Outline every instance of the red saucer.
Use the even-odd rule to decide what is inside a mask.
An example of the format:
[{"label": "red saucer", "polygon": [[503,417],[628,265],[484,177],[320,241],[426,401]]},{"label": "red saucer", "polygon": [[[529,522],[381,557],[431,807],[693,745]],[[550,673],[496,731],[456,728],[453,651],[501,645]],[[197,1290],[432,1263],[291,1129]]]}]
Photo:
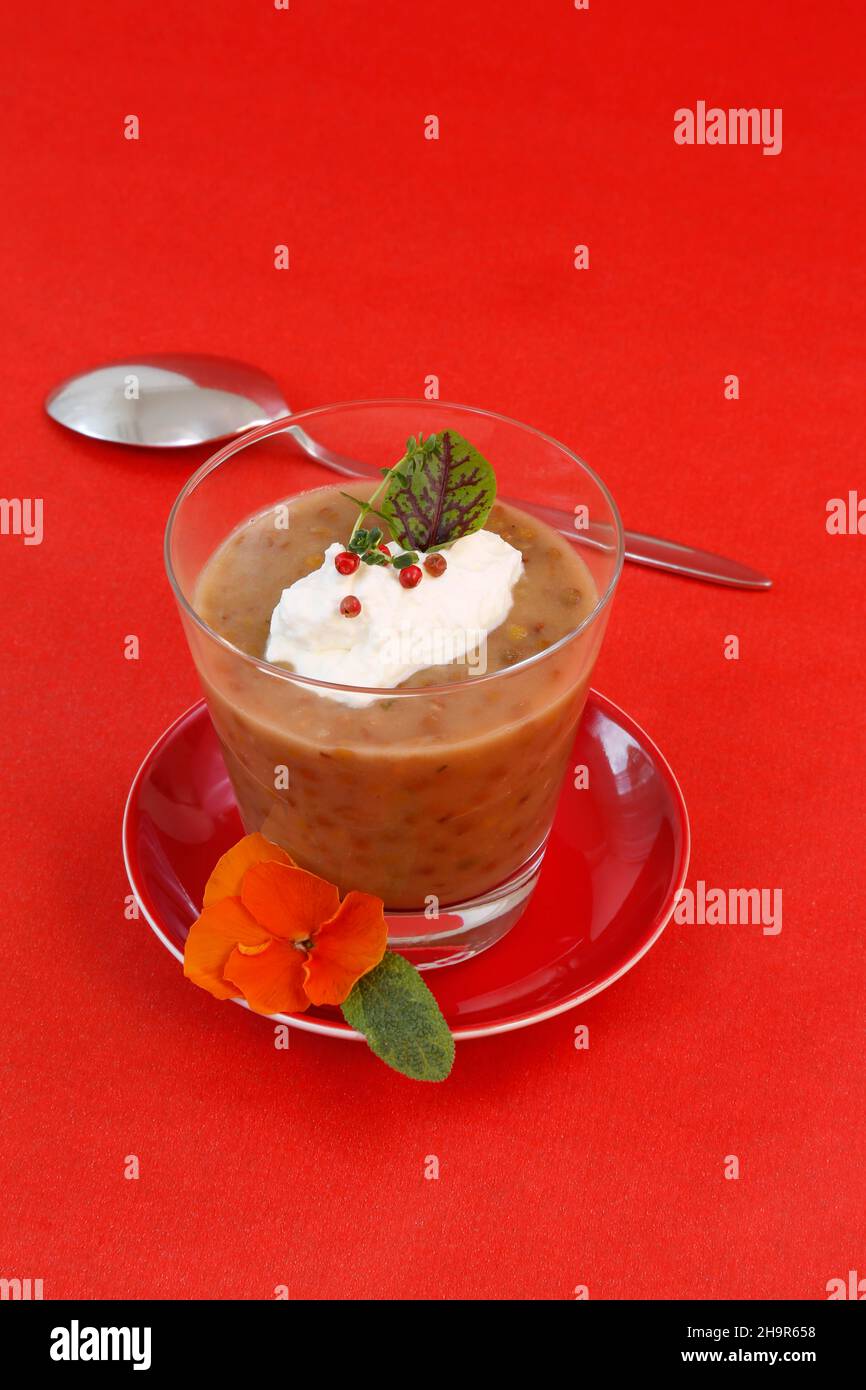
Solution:
[{"label": "red saucer", "polygon": [[[468,962],[427,972],[426,977],[457,1040],[475,1038],[528,1026],[577,1006],[621,977],[651,948],[670,919],[687,872],[690,840],[688,817],[681,789],[667,762],[646,734],[610,701],[593,691],[587,705],[571,761],[589,768],[589,788],[564,787],[538,886],[523,919],[497,944]],[[129,793],[123,824],[123,851],[130,884],[150,927],[179,962],[189,927],[198,914],[204,884],[219,856],[244,834],[213,726],[202,701],[183,714],[157,741],[138,770]],[[326,1008],[275,1018],[305,1030],[357,1040],[337,1009]]]}]

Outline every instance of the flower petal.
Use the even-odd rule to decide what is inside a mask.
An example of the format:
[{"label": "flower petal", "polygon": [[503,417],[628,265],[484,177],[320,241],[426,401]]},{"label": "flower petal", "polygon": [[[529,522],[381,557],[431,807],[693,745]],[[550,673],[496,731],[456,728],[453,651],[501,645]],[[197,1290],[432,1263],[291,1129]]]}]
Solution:
[{"label": "flower petal", "polygon": [[264,1015],[305,1011],[310,1005],[304,989],[303,980],[304,954],[291,943],[271,938],[267,949],[255,955],[244,954],[239,948],[232,952],[225,968],[225,978],[235,984],[253,1011]]},{"label": "flower petal", "polygon": [[381,899],[362,892],[352,891],[344,899],[336,913],[313,934],[314,946],[305,966],[305,990],[313,1004],[342,1004],[357,980],[380,962],[386,950],[388,930]]},{"label": "flower petal", "polygon": [[205,908],[190,929],[184,952],[184,975],[219,999],[235,998],[239,991],[225,982],[223,976],[225,964],[239,943],[249,947],[258,946],[271,940],[269,935],[246,910],[237,897],[224,899]]},{"label": "flower petal", "polygon": [[260,834],[256,833],[244,837],[220,858],[209,879],[204,891],[204,905],[208,906],[224,898],[239,897],[244,876],[251,866],[264,862],[272,861],[291,866],[294,862],[287,853]]},{"label": "flower petal", "polygon": [[295,941],[309,940],[322,922],[333,915],[339,906],[339,894],[335,886],[313,874],[299,868],[271,862],[254,865],[245,875],[241,895],[244,906],[262,926],[279,938]]}]

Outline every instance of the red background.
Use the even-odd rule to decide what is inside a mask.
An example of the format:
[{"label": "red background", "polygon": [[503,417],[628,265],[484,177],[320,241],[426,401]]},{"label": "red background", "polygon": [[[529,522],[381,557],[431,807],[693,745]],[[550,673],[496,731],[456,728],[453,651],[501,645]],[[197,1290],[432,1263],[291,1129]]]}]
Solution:
[{"label": "red background", "polygon": [[[862,4],[729,0],[724,4],[570,2],[292,0],[288,14],[265,0],[72,5],[49,0],[6,15],[4,305],[2,494],[45,498],[43,546],[1,535],[3,794],[2,1276],[44,1278],[46,1296],[270,1297],[280,1283],[295,1297],[568,1299],[584,1283],[593,1297],[825,1297],[826,1280],[866,1266],[863,1238],[863,537],[826,535],[826,500],[863,485],[862,377]],[[192,988],[143,923],[125,921],[119,821],[131,775],[157,735],[198,693],[162,569],[161,536],[170,500],[206,451],[155,454],[102,445],[66,434],[41,414],[43,393],[63,376],[113,357],[182,348],[240,356],[274,371],[294,407],[369,396],[420,396],[427,373],[440,375],[442,395],[523,418],[577,448],[610,484],[630,525],[730,553],[767,570],[777,583],[768,596],[701,586],[627,567],[595,683],[648,728],[680,774],[695,840],[689,884],[784,889],[784,928],[673,926],[635,971],[579,1011],[511,1036],[460,1045],[453,1078],[443,1087],[415,1086],[378,1065],[363,1048],[298,1034],[277,1054],[269,1026]],[[784,108],[784,152],[674,145],[673,111],[696,102]],[[573,1050],[576,1022],[590,1025],[590,1051]],[[741,400],[723,399],[725,374],[741,376]],[[291,271],[273,269],[274,245],[290,246]],[[141,660],[123,660],[125,634],[140,636]],[[577,242],[590,245],[590,270],[572,268]],[[422,138],[428,113],[441,117],[439,143]],[[739,635],[740,661],[722,658],[725,635]],[[440,1181],[423,1180],[425,1155],[439,1156]],[[140,115],[140,142],[122,136],[128,113]],[[741,1180],[723,1179],[727,1154],[740,1156]],[[141,1159],[140,1181],[122,1177],[130,1153]]]}]

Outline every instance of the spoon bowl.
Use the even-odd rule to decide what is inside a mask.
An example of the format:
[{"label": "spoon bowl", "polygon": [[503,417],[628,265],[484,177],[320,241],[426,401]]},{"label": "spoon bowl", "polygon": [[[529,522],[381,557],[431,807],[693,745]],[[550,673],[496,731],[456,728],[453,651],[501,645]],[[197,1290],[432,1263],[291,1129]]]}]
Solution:
[{"label": "spoon bowl", "polygon": [[45,400],[46,413],[54,420],[72,430],[95,439],[129,445],[162,448],[186,447],[228,439],[288,414],[290,410],[275,381],[259,369],[238,361],[207,355],[185,354],[153,354],[102,366],[71,377],[53,390]]}]

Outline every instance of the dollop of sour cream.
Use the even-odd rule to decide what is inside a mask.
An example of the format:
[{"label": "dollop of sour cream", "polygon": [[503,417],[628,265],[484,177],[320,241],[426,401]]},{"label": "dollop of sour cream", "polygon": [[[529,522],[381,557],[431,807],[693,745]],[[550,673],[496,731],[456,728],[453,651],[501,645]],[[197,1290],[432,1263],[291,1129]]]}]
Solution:
[{"label": "dollop of sour cream", "polygon": [[[362,563],[352,575],[340,575],[333,560],[345,547],[335,542],[327,548],[322,566],[285,589],[273,611],[265,660],[288,664],[301,676],[355,687],[394,688],[415,673],[433,666],[462,660],[469,668],[467,674],[481,674],[486,666],[486,637],[504,621],[513,605],[513,590],[524,570],[521,552],[494,532],[479,530],[454,542],[444,553],[448,568],[437,578],[423,570],[423,555],[418,557],[424,577],[413,590],[399,584],[399,571],[390,565],[370,566]],[[360,692],[317,689],[318,694],[353,706],[366,706],[379,697]],[[354,618],[340,614],[340,601],[351,593],[361,602],[361,612]],[[390,544],[392,555],[401,549]]]}]

